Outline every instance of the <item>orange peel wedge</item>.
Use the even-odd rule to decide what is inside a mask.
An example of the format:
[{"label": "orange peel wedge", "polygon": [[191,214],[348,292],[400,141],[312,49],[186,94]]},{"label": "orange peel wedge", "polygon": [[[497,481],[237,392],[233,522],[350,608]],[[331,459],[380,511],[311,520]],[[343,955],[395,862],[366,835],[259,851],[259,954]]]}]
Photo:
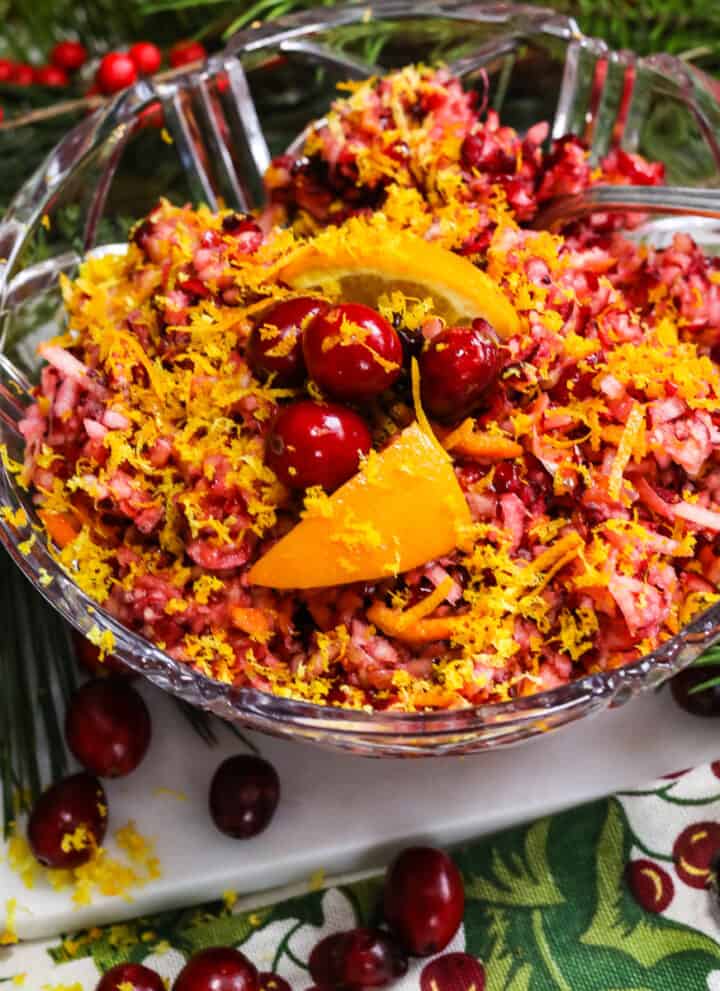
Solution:
[{"label": "orange peel wedge", "polygon": [[432,298],[436,316],[441,317],[447,325],[464,324],[481,317],[490,323],[501,338],[506,339],[518,331],[519,323],[516,311],[497,283],[465,258],[409,232],[374,227],[372,222],[356,219],[341,227],[327,229],[296,250],[278,270],[278,277],[294,289],[305,291],[314,289],[346,301],[376,305],[379,296],[399,290],[410,298]]},{"label": "orange peel wedge", "polygon": [[330,496],[324,495],[311,499],[301,521],[257,561],[248,574],[249,583],[280,589],[326,587],[393,576],[446,554],[457,546],[463,531],[471,522],[469,508],[446,451],[416,422],[401,432],[386,449],[372,455],[358,473]]}]

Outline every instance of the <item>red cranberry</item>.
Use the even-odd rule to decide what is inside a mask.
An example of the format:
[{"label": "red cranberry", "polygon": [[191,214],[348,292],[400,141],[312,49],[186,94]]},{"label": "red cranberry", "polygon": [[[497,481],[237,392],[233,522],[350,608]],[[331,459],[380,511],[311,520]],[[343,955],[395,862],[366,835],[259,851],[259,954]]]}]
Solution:
[{"label": "red cranberry", "polygon": [[312,978],[322,987],[351,989],[355,991],[365,988],[384,987],[407,972],[407,958],[387,933],[376,929],[359,928],[345,932],[336,933],[326,937],[317,944],[310,955],[309,967]]},{"label": "red cranberry", "polygon": [[478,404],[486,391],[497,379],[500,369],[500,362],[498,349],[491,336],[491,329],[485,320],[475,320],[472,327],[450,327],[434,337],[422,354],[419,361],[422,403],[429,414],[440,419],[458,419],[470,413]]},{"label": "red cranberry", "polygon": [[206,58],[207,52],[203,45],[197,41],[182,41],[175,44],[171,49],[169,55],[169,61],[172,67],[180,67]]},{"label": "red cranberry", "polygon": [[87,50],[80,42],[71,40],[66,40],[57,43],[50,52],[50,62],[54,65],[68,72],[73,72],[80,68],[85,62],[87,58]]},{"label": "red cranberry", "polygon": [[228,758],[219,766],[212,780],[209,797],[210,813],[215,824],[222,833],[238,839],[251,838],[267,828],[276,810],[280,794],[280,785],[277,773],[270,763],[256,755],[244,754]]},{"label": "red cranberry", "polygon": [[131,773],[140,763],[147,752],[151,737],[151,720],[146,704],[134,688],[121,678],[111,677],[89,681],[76,692],[68,708],[65,727],[68,746],[79,762],[90,771],[102,777],[120,777]]},{"label": "red cranberry", "polygon": [[108,654],[101,661],[99,648],[74,630],[72,636],[76,659],[80,665],[90,674],[96,677],[103,677],[111,675],[119,675],[130,680],[137,677],[136,673],[122,661],[114,655]]},{"label": "red cranberry", "polygon": [[128,52],[129,57],[135,66],[138,72],[145,75],[151,75],[158,71],[162,63],[162,54],[159,48],[154,44],[148,41],[141,41],[132,45]]},{"label": "red cranberry", "polygon": [[302,334],[305,327],[328,306],[323,300],[311,297],[299,297],[279,302],[265,312],[251,333],[247,349],[248,362],[254,373],[262,377],[275,373],[274,382],[281,386],[301,385],[305,378],[305,368],[302,345]]},{"label": "red cranberry", "polygon": [[444,852],[430,847],[414,847],[403,851],[389,868],[384,885],[384,917],[408,953],[415,956],[427,956],[441,951],[448,945],[462,922],[464,910],[464,889],[461,875],[454,863]]},{"label": "red cranberry", "polygon": [[129,56],[121,52],[111,52],[103,57],[96,73],[96,81],[102,93],[107,95],[119,92],[131,85],[137,80],[137,68]]},{"label": "red cranberry", "polygon": [[333,988],[342,983],[344,966],[345,952],[348,941],[348,932],[341,932],[332,934],[322,939],[312,950],[309,958],[308,965],[311,977],[320,986]]},{"label": "red cranberry", "polygon": [[212,947],[198,953],[190,959],[175,980],[172,991],[259,991],[260,986],[257,970],[241,952],[228,947]]},{"label": "red cranberry", "polygon": [[306,327],[303,337],[303,349],[309,374],[323,389],[336,398],[352,400],[369,399],[390,387],[398,378],[402,369],[403,353],[401,341],[393,327],[376,311],[362,304],[347,303],[331,307]]},{"label": "red cranberry", "polygon": [[273,972],[263,972],[259,974],[259,991],[293,991],[288,982]]},{"label": "red cranberry", "polygon": [[330,492],[353,476],[357,471],[361,455],[369,451],[372,443],[370,433],[363,419],[350,409],[336,404],[320,404],[306,399],[288,406],[278,414],[267,440],[267,463],[283,482],[290,487],[303,489],[318,484]]},{"label": "red cranberry", "polygon": [[691,824],[677,838],[673,846],[673,859],[678,877],[688,886],[699,889],[705,888],[710,877],[711,866],[720,848],[720,823],[708,821]]},{"label": "red cranberry", "polygon": [[35,72],[34,77],[34,82],[38,85],[50,87],[63,87],[69,84],[69,78],[66,72],[60,67],[53,65],[40,66]]},{"label": "red cranberry", "polygon": [[407,957],[395,944],[388,934],[376,929],[357,928],[348,932],[344,950],[343,975],[343,984],[353,988],[372,988],[385,986],[407,972]]},{"label": "red cranberry", "polygon": [[[690,667],[683,670],[671,680],[670,685],[672,695],[676,703],[683,709],[693,715],[704,717],[720,717],[720,665],[710,665],[708,666]],[[718,684],[698,691],[697,687],[712,679],[718,679]]]},{"label": "red cranberry", "polygon": [[20,63],[14,66],[10,80],[14,85],[21,86],[30,86],[34,83],[35,72],[31,64]]},{"label": "red cranberry", "polygon": [[158,973],[139,963],[122,963],[113,967],[105,973],[96,986],[95,991],[166,991],[165,984]]},{"label": "red cranberry", "polygon": [[420,991],[485,991],[485,969],[478,959],[465,952],[456,952],[443,955],[426,964],[420,976]]},{"label": "red cranberry", "polygon": [[4,83],[12,80],[12,76],[15,68],[15,63],[8,59],[0,58],[0,83]]},{"label": "red cranberry", "polygon": [[[34,857],[46,867],[68,869],[79,866],[89,861],[104,839],[107,821],[107,799],[101,784],[95,777],[86,773],[80,773],[61,780],[45,791],[35,803],[28,821],[28,840]],[[68,843],[69,839],[77,840],[76,844]]]},{"label": "red cranberry", "polygon": [[674,886],[671,878],[667,871],[655,862],[645,859],[630,861],[626,866],[625,877],[628,885],[635,899],[642,908],[651,913],[661,913],[669,906],[674,894]]}]

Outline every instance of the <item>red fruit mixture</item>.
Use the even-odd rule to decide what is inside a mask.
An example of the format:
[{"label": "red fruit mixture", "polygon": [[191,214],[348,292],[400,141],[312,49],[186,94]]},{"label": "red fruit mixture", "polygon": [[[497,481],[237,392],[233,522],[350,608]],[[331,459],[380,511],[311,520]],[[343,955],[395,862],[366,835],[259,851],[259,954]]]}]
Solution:
[{"label": "red fruit mixture", "polygon": [[[547,198],[600,181],[648,184],[662,181],[662,167],[615,149],[594,170],[575,136],[544,146],[548,126],[539,122],[522,138],[442,70],[411,68],[357,85],[308,136],[301,155],[276,159],[266,176],[273,216],[252,217],[159,205],[135,230],[128,255],[89,260],[65,294],[74,337],[40,346],[45,362],[35,403],[21,425],[26,442],[25,474],[70,543],[57,555],[76,580],[115,617],[180,660],[221,681],[325,704],[418,711],[517,698],[630,663],[657,647],[718,598],[720,517],[720,266],[682,232],[664,249],[638,245],[622,233],[627,217],[595,217],[556,235],[526,227]],[[418,358],[422,396],[434,430],[448,450],[472,517],[472,539],[448,555],[379,580],[301,592],[252,587],[246,576],[259,557],[298,522],[317,485],[331,492],[414,418],[407,361]],[[297,306],[300,294],[274,277],[305,236],[270,226],[279,212],[302,231],[352,218],[330,237],[358,232],[382,254],[383,236],[401,227],[470,257],[497,285],[518,313],[519,330],[500,342],[484,323],[444,322],[417,293],[381,292],[371,312],[328,290],[325,309],[292,334],[293,318],[282,317],[278,348],[265,349],[262,328],[271,307]],[[408,628],[367,618],[427,602],[432,623]],[[287,384],[300,367],[299,336],[308,380]]]}]

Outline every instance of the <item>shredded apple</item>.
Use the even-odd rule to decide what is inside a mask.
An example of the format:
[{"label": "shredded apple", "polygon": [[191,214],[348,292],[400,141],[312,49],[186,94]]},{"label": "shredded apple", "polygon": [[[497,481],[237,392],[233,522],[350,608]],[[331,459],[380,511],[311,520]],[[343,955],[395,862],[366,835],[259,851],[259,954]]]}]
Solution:
[{"label": "shredded apple", "polygon": [[[627,217],[597,216],[558,235],[526,229],[542,201],[596,182],[662,182],[662,167],[617,149],[593,172],[580,140],[570,136],[545,149],[547,126],[539,122],[522,139],[441,69],[413,68],[350,86],[295,159],[283,155],[268,170],[269,210],[255,218],[161,203],[134,231],[127,254],[88,259],[63,292],[69,320],[65,334],[40,348],[47,364],[22,427],[26,442],[24,473],[60,562],[80,586],[122,622],[209,677],[308,701],[370,709],[452,708],[522,696],[627,663],[650,651],[718,598],[720,512],[720,266],[683,233],[662,251],[629,240]],[[337,437],[355,437],[344,485],[298,487],[297,447],[277,435],[278,412],[293,406],[299,444],[332,416]],[[382,391],[342,406],[344,384],[355,368],[372,383],[372,361],[381,366]],[[312,291],[294,326],[273,324],[273,307]],[[441,388],[456,360],[457,416]],[[303,355],[325,375],[323,388],[303,374]],[[402,273],[403,244],[430,245],[414,253]],[[322,276],[307,277],[307,258],[322,259]],[[413,399],[410,369],[414,358],[421,376]],[[448,328],[448,298],[463,318]]]}]

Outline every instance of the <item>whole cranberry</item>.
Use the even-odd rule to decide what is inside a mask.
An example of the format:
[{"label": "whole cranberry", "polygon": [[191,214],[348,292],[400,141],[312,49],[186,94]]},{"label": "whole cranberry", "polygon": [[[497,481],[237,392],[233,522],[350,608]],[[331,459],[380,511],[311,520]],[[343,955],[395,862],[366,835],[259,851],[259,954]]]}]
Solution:
[{"label": "whole cranberry", "polygon": [[173,991],[260,991],[259,979],[257,970],[241,952],[228,947],[212,947],[198,953],[192,957],[178,975],[173,985]]},{"label": "whole cranberry", "polygon": [[469,413],[478,405],[487,389],[495,383],[500,371],[500,360],[498,348],[493,338],[490,326],[485,320],[475,320],[472,326],[448,327],[431,340],[419,359],[422,404],[431,416],[444,420],[459,419]]},{"label": "whole cranberry", "polygon": [[140,41],[132,45],[128,52],[128,56],[134,64],[138,72],[145,75],[151,75],[158,71],[162,63],[162,54],[158,46],[148,41]]},{"label": "whole cranberry", "polygon": [[0,83],[4,83],[12,80],[12,76],[15,68],[15,63],[8,59],[1,58],[0,61]]},{"label": "whole cranberry", "polygon": [[249,754],[228,757],[218,768],[212,780],[209,797],[209,805],[212,818],[218,829],[226,835],[240,839],[251,838],[267,828],[276,810],[280,795],[280,785],[277,773],[272,765],[261,757]]},{"label": "whole cranberry", "polygon": [[34,83],[35,75],[35,71],[32,65],[24,63],[20,63],[13,66],[12,74],[9,81],[15,85],[20,86],[30,86]]},{"label": "whole cranberry", "polygon": [[302,344],[303,330],[315,317],[329,307],[323,300],[312,297],[299,297],[278,302],[264,313],[251,332],[247,349],[247,358],[252,371],[263,378],[275,373],[274,383],[280,386],[293,386],[302,384],[306,376]]},{"label": "whole cranberry", "polygon": [[457,952],[441,955],[425,965],[420,976],[420,991],[446,991],[484,991],[486,984],[484,967],[478,959],[464,952]]},{"label": "whole cranberry", "polygon": [[180,67],[206,58],[207,54],[206,50],[200,42],[196,41],[182,41],[175,44],[171,49],[169,55],[169,61],[172,67]]},{"label": "whole cranberry", "polygon": [[166,991],[165,984],[157,972],[139,963],[121,963],[106,971],[96,986],[95,991]]},{"label": "whole cranberry", "polygon": [[374,309],[359,303],[346,303],[329,308],[306,327],[303,337],[303,349],[309,374],[327,393],[338,399],[353,400],[370,399],[391,386],[402,372],[403,352],[401,340],[392,326]]},{"label": "whole cranberry", "polygon": [[371,435],[363,419],[356,412],[337,404],[323,404],[303,399],[286,407],[279,413],[267,438],[266,455],[267,463],[288,487],[303,489],[317,484],[331,492],[357,473],[361,455],[367,454],[371,447]]},{"label": "whole cranberry", "polygon": [[[720,717],[720,665],[703,666],[686,668],[673,677],[670,683],[671,693],[676,703],[687,712],[693,715],[704,717]],[[698,687],[704,683],[717,678],[719,683],[698,691]]]},{"label": "whole cranberry", "polygon": [[79,762],[88,770],[101,777],[120,777],[131,773],[140,763],[147,752],[151,738],[151,720],[146,704],[136,690],[124,679],[117,677],[93,679],[82,686],[74,695],[67,710],[65,728],[68,746]]},{"label": "whole cranberry", "polygon": [[322,987],[357,989],[384,987],[407,972],[407,958],[387,933],[377,929],[358,928],[345,932],[332,934],[319,942],[312,951],[309,960],[310,975]]},{"label": "whole cranberry", "polygon": [[319,986],[337,987],[343,980],[345,952],[348,941],[348,932],[342,932],[329,935],[316,944],[311,953],[308,961],[308,965],[311,977]]},{"label": "whole cranberry", "polygon": [[63,87],[69,84],[69,78],[66,72],[61,68],[54,65],[42,66],[35,70],[34,77],[34,82],[38,85],[50,87]]},{"label": "whole cranberry", "polygon": [[406,973],[408,965],[406,956],[387,933],[377,929],[358,928],[348,932],[344,949],[343,974],[343,984],[353,988],[370,988],[383,987]]},{"label": "whole cranberry", "polygon": [[98,779],[87,773],[80,773],[63,779],[50,787],[39,797],[32,810],[28,822],[28,841],[34,856],[43,865],[50,868],[70,869],[88,862],[104,839],[107,822],[107,799],[103,788]]},{"label": "whole cranberry", "polygon": [[464,910],[464,889],[461,875],[454,863],[443,851],[429,847],[412,847],[402,852],[389,868],[384,884],[384,909],[385,919],[407,952],[415,956],[429,956],[444,949],[456,933],[462,921]]},{"label": "whole cranberry", "polygon": [[54,65],[68,72],[73,72],[80,68],[87,60],[87,50],[80,42],[71,40],[65,40],[55,44],[50,53],[50,62]]},{"label": "whole cranberry", "polygon": [[103,57],[97,70],[95,78],[101,92],[107,95],[119,92],[131,85],[137,80],[138,75],[136,67],[129,55],[121,52],[110,52]]}]

